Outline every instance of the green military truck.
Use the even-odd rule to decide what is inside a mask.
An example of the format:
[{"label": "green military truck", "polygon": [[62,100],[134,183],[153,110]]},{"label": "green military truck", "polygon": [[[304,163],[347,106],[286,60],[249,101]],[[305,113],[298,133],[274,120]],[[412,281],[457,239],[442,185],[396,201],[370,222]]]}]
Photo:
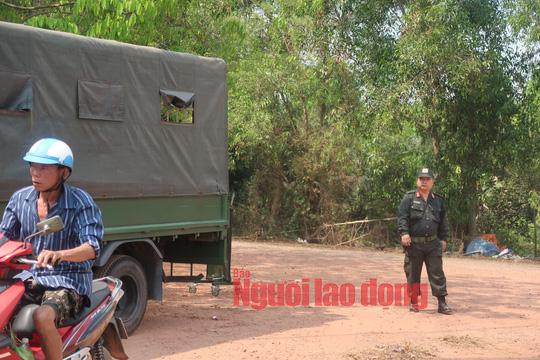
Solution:
[{"label": "green military truck", "polygon": [[[162,283],[168,281],[230,281],[231,236],[228,193],[226,64],[220,59],[208,58],[0,22],[0,213],[14,191],[30,184],[28,169],[22,158],[31,145],[40,138],[51,137],[62,139],[70,145],[75,155],[74,170],[69,182],[86,190],[92,195],[102,210],[105,232],[101,255],[96,261],[94,271],[96,277],[111,275],[123,280],[125,295],[117,310],[130,333],[137,328],[143,317],[148,299],[162,300]],[[182,275],[172,270],[174,263],[191,264]],[[206,264],[206,274],[193,275],[193,264]]]}]

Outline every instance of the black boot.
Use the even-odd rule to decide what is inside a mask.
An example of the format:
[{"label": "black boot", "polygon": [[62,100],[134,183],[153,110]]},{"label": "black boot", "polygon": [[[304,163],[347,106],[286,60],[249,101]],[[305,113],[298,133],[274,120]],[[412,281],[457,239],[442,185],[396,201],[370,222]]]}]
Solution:
[{"label": "black boot", "polygon": [[438,312],[442,314],[449,315],[453,314],[453,312],[451,308],[446,304],[445,297],[443,296],[439,297],[438,298]]},{"label": "black boot", "polygon": [[411,294],[411,302],[410,306],[409,311],[414,312],[419,312],[418,299],[418,295],[416,291],[413,291]]}]

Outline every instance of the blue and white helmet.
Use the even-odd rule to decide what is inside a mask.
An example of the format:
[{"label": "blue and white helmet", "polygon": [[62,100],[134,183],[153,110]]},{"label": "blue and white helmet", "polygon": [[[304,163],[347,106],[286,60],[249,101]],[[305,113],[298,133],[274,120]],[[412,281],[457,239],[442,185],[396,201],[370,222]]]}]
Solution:
[{"label": "blue and white helmet", "polygon": [[44,138],[34,143],[23,159],[28,162],[43,164],[56,164],[65,166],[72,170],[74,163],[74,159],[72,151],[66,143],[60,140],[52,138]]}]

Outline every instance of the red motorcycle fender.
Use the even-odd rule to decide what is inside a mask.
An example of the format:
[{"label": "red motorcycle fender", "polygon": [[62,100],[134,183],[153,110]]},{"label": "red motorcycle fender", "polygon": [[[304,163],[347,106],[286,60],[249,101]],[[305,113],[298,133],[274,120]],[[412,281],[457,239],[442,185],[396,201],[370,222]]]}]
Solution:
[{"label": "red motorcycle fender", "polygon": [[127,360],[128,358],[124,350],[119,331],[117,327],[116,323],[113,318],[109,323],[102,336],[104,343],[104,347],[108,350],[112,357],[121,360]]}]

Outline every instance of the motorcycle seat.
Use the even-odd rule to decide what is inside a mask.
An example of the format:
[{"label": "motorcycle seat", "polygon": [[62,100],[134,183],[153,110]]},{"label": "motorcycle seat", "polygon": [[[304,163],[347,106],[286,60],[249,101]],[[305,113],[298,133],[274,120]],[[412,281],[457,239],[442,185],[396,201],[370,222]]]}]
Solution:
[{"label": "motorcycle seat", "polygon": [[59,325],[62,327],[67,326],[72,326],[78,323],[91,312],[110,294],[110,290],[107,284],[103,281],[99,281],[94,280],[92,286],[92,293],[90,296],[90,306],[85,308],[74,318],[68,319]]},{"label": "motorcycle seat", "polygon": [[[75,318],[69,319],[60,324],[59,327],[72,326],[78,323],[101,303],[110,293],[110,289],[104,281],[94,280],[92,286],[92,293],[90,297],[90,306],[83,309]],[[33,333],[35,332],[35,328],[33,320],[33,312],[40,306],[36,304],[31,304],[23,307],[16,316],[13,323],[12,328],[19,338],[31,338]]]}]

